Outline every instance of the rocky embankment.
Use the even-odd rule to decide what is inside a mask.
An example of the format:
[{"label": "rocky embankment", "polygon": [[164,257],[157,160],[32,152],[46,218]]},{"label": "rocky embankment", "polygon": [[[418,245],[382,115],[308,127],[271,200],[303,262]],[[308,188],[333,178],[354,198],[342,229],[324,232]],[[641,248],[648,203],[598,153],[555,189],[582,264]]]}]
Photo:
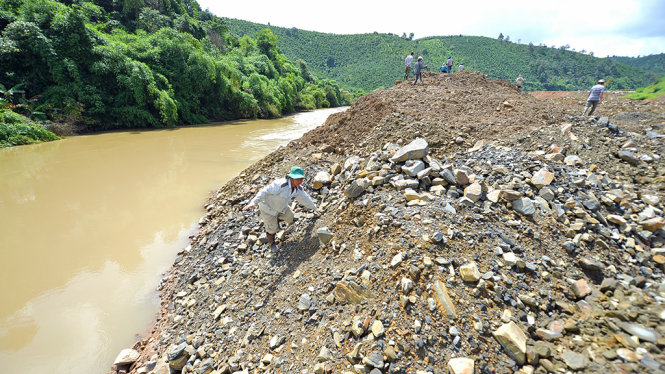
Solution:
[{"label": "rocky embankment", "polygon": [[[117,372],[150,373],[430,373],[662,372],[665,368],[665,239],[663,205],[665,182],[663,131],[665,117],[661,101],[649,104],[648,110],[632,107],[608,117],[574,117],[583,105],[565,106],[517,92],[506,82],[489,80],[475,71],[442,76],[425,75],[425,85],[414,87],[406,83],[365,96],[345,113],[333,115],[324,125],[266,157],[219,190],[209,201],[199,230],[162,283],[162,309],[153,332],[117,361]],[[269,252],[258,215],[239,210],[259,187],[286,172],[293,165],[303,166],[310,177],[307,187],[325,214],[319,216],[295,206],[297,221],[279,233],[280,252]],[[618,106],[628,105],[626,99],[615,97]],[[617,116],[630,126],[613,120]]]}]

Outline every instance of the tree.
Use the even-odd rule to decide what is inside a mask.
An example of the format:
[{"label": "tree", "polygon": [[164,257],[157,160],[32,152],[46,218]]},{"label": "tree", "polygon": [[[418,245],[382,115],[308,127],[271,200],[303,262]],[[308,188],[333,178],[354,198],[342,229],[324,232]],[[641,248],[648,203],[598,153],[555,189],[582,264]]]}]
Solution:
[{"label": "tree", "polygon": [[414,36],[414,34],[412,31],[409,35],[408,40],[413,40]]},{"label": "tree", "polygon": [[498,37],[499,42],[500,41],[503,41],[504,37],[504,36],[501,32]]},{"label": "tree", "polygon": [[504,40],[507,42],[510,42],[510,38],[507,34]]}]

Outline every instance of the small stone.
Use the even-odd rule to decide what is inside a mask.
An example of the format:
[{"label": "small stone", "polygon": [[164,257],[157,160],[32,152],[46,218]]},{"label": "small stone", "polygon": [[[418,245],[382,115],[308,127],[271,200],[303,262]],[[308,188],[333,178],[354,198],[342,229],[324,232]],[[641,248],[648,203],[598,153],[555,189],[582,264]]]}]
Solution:
[{"label": "small stone", "polygon": [[449,360],[447,366],[449,374],[474,374],[474,360],[469,358],[460,357],[458,358],[454,358]]},{"label": "small stone", "polygon": [[457,314],[455,306],[450,298],[446,287],[443,283],[438,280],[436,280],[433,285],[432,289],[434,292],[434,297],[437,303],[438,307],[442,314],[446,315],[453,320],[457,318]]},{"label": "small stone", "polygon": [[580,280],[574,281],[572,283],[572,289],[576,297],[579,299],[583,298],[592,292],[592,291],[586,280],[582,279],[578,279]]},{"label": "small stone", "polygon": [[476,282],[480,279],[481,275],[475,262],[470,262],[460,267],[460,275],[463,281],[468,282]]},{"label": "small stone", "polygon": [[624,360],[628,362],[635,362],[640,360],[640,356],[633,351],[633,350],[625,348],[620,348],[616,350],[616,352],[617,356]]},{"label": "small stone", "polygon": [[589,365],[589,360],[587,356],[569,350],[565,350],[561,356],[567,366],[573,370],[581,370],[585,368]]},{"label": "small stone", "polygon": [[639,157],[635,154],[631,152],[623,150],[617,152],[617,156],[622,160],[627,162],[633,166],[637,166],[640,162],[640,161]]},{"label": "small stone", "polygon": [[518,260],[516,255],[512,252],[504,252],[502,256],[504,261],[508,266],[512,266],[516,264]]},{"label": "small stone", "polygon": [[373,352],[366,356],[364,357],[362,361],[366,366],[369,366],[374,368],[383,369],[384,364],[383,355],[382,353],[378,352]]},{"label": "small stone", "polygon": [[317,230],[317,235],[320,241],[323,245],[326,245],[332,239],[333,233],[326,227],[322,227]]},{"label": "small stone", "polygon": [[372,333],[375,337],[379,338],[383,336],[385,332],[385,329],[383,323],[379,320],[375,320],[372,325],[371,329]]}]

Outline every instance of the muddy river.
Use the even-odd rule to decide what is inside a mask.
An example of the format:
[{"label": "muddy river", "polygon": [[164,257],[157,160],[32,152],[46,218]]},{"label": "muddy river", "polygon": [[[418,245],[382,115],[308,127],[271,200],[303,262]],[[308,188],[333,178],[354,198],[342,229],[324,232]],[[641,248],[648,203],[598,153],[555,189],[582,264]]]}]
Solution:
[{"label": "muddy river", "polygon": [[140,335],[148,332],[159,306],[156,290],[162,275],[171,265],[178,251],[186,246],[199,218],[204,214],[202,206],[209,194],[245,168],[280,146],[323,123],[328,115],[345,108],[314,111],[275,120],[238,121],[199,127],[131,132],[119,132],[69,138],[61,141],[0,150],[0,358],[3,373],[106,373],[119,350],[133,346]]}]

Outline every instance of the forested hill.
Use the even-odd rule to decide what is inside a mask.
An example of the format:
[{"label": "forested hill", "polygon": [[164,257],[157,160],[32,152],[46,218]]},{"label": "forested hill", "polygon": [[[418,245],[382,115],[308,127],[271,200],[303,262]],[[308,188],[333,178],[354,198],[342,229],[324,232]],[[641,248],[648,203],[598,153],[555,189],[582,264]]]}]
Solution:
[{"label": "forested hill", "polygon": [[609,58],[614,61],[638,67],[642,69],[652,71],[662,75],[665,74],[665,53],[660,53],[660,54],[637,57],[625,57],[613,56]]},{"label": "forested hill", "polygon": [[[608,89],[631,89],[651,85],[659,74],[610,59],[597,57],[569,50],[566,46],[555,48],[515,43],[505,40],[471,36],[454,36],[432,37],[414,40],[390,34],[365,34],[343,35],[319,33],[299,29],[270,26],[271,31],[278,37],[278,45],[287,57],[292,59],[299,58],[305,60],[313,74],[334,79],[345,88],[360,88],[367,91],[393,85],[395,81],[403,78],[403,65],[405,56],[412,51],[423,57],[430,70],[437,71],[450,55],[455,61],[455,70],[461,61],[467,69],[481,71],[493,79],[504,79],[513,82],[520,73],[525,77],[527,90],[571,90],[588,89],[599,77],[608,80]],[[252,35],[267,26],[245,21],[225,18],[231,31],[239,35]]]},{"label": "forested hill", "polygon": [[21,121],[13,114],[21,114],[32,120],[75,122],[91,131],[123,127],[161,127],[239,118],[274,117],[294,111],[349,104],[351,96],[330,80],[318,80],[307,69],[306,64],[289,60],[277,47],[277,37],[268,30],[253,34],[253,38],[233,36],[222,19],[201,8],[195,0],[127,1],[95,0],[90,1],[18,0],[2,0],[0,7],[0,144],[15,144],[16,123]]}]

